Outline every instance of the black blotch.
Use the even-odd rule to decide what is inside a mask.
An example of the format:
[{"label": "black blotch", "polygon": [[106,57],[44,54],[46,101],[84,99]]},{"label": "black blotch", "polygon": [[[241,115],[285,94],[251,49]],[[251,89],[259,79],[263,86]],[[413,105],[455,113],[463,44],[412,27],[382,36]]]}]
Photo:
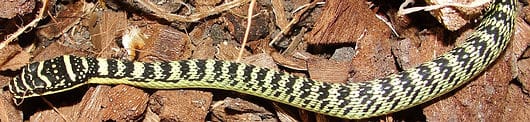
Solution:
[{"label": "black blotch", "polygon": [[288,94],[289,99],[288,100],[289,103],[292,103],[295,99],[296,97],[289,95]]},{"label": "black blotch", "polygon": [[[60,82],[61,81],[65,80],[65,82],[70,83],[76,83],[76,79],[70,79],[69,75],[76,75],[74,74],[68,74],[66,67],[66,65],[69,65],[73,67],[74,64],[66,64],[64,60],[64,57],[58,57],[51,60],[47,61],[44,62],[44,69],[40,72],[42,73],[44,77],[48,78],[49,81],[53,83],[51,84],[56,84]],[[43,84],[45,84],[43,80],[39,78],[38,83],[36,79],[35,84],[39,84],[39,82]],[[57,67],[53,68],[52,69],[52,65],[54,65]],[[54,70],[57,70],[57,73],[54,73]],[[72,61],[69,59],[68,59],[68,60]],[[79,81],[82,82],[84,81]]]},{"label": "black blotch", "polygon": [[305,105],[308,105],[310,101],[311,103],[311,100],[304,99],[303,102]]},{"label": "black blotch", "polygon": [[227,78],[230,79],[236,79],[234,78],[238,75],[236,73],[238,68],[238,64],[236,63],[234,63],[230,62],[230,65],[228,67],[228,73],[230,77]]},{"label": "black blotch", "polygon": [[376,104],[374,111],[371,112],[374,113],[378,110],[379,110],[379,108],[383,105],[379,104]]},{"label": "black blotch", "polygon": [[281,92],[275,92],[273,95],[273,96],[278,98],[281,94]]},{"label": "black blotch", "polygon": [[285,86],[286,92],[286,94],[290,94],[293,93],[294,89],[293,87],[295,83],[295,81],[297,78],[293,76],[289,76],[287,80],[285,85],[287,86]]},{"label": "black blotch", "polygon": [[[417,67],[418,71],[418,73],[421,77],[421,80],[425,81],[428,80],[432,80],[432,78],[430,74],[431,74],[430,67],[422,65],[421,65]],[[407,76],[411,75],[410,74],[409,72],[403,72],[403,74],[401,78],[399,79],[402,80],[410,81],[411,78]]]},{"label": "black blotch", "polygon": [[416,90],[412,96],[409,102],[409,104],[412,104],[420,92],[422,90]]},{"label": "black blotch", "polygon": [[349,104],[352,101],[348,99],[344,99],[350,94],[351,91],[350,88],[346,87],[340,87],[339,92],[338,90],[339,94],[338,99],[340,99],[344,101],[337,106],[340,108],[342,108]]},{"label": "black blotch", "polygon": [[302,98],[304,98],[310,95],[310,92],[307,92],[306,90],[311,88],[311,87],[314,83],[314,81],[310,79],[305,79],[303,84],[302,85],[301,89],[299,90],[302,92],[300,96]]},{"label": "black blotch", "polygon": [[99,67],[97,59],[89,57],[85,58],[86,61],[87,59],[88,69],[87,78],[93,77],[97,75],[97,69],[99,69],[100,65]]},{"label": "black blotch", "polygon": [[182,77],[182,79],[189,79],[190,76],[186,74],[190,71],[190,68],[188,64],[187,65],[188,61],[181,61],[177,62],[181,67],[180,66],[181,74],[178,75]]},{"label": "black blotch", "polygon": [[213,69],[214,74],[214,78],[216,79],[212,80],[207,80],[206,82],[212,83],[215,82],[214,80],[222,81],[225,80],[220,78],[220,77],[223,73],[222,74],[223,62],[219,61],[215,61],[213,66],[214,70]]},{"label": "black blotch", "polygon": [[244,69],[244,73],[243,78],[244,76],[244,81],[247,82],[251,81],[251,76],[252,70],[256,67],[252,65],[246,65],[246,67]]},{"label": "black blotch", "polygon": [[124,70],[123,68],[124,76],[125,77],[132,77],[132,73],[134,72],[134,63],[130,61],[123,61],[122,63],[124,64],[125,68]]},{"label": "black blotch", "polygon": [[[381,85],[381,89],[385,92],[383,92],[382,96],[386,97],[390,94],[393,89],[394,86],[390,84],[392,83],[389,83],[392,81],[388,79],[389,80],[382,80]],[[401,79],[404,77],[400,77],[401,82],[407,82],[406,80],[408,79]]]},{"label": "black blotch", "polygon": [[[257,71],[257,76],[256,81],[258,82],[257,85],[258,86],[264,86],[265,81],[263,80],[266,78],[266,74],[268,70],[264,68],[260,68],[258,72]],[[263,88],[261,92],[265,92],[265,88],[264,90]]]},{"label": "black blotch", "polygon": [[[406,91],[405,96],[410,96],[414,90],[415,85],[411,85],[411,79],[413,79],[409,77],[410,75],[410,73],[408,72],[403,72],[403,75],[400,76],[399,79],[402,85],[401,84],[401,89],[402,87],[405,93]],[[420,66],[417,68],[421,71],[418,72],[423,76],[426,75],[431,72],[429,71],[428,67]],[[430,77],[423,77],[422,80],[425,81],[432,80],[432,78]],[[428,73],[427,74],[423,74],[426,73]]]},{"label": "black blotch", "polygon": [[195,64],[196,64],[197,68],[197,71],[198,79],[204,79],[204,78],[206,74],[205,71],[206,73],[205,69],[206,71],[206,61],[204,60],[197,60]]},{"label": "black blotch", "polygon": [[326,107],[329,103],[329,101],[327,100],[323,100],[325,101],[321,101],[319,109],[321,110],[325,109],[323,108]]},{"label": "black blotch", "polygon": [[[149,63],[142,63],[144,67],[144,70],[142,76],[146,79],[153,79],[155,78],[153,65],[155,64]],[[137,79],[140,80],[145,81],[147,80]]]},{"label": "black blotch", "polygon": [[[370,93],[367,92],[371,90],[371,87],[368,87],[369,84],[363,83],[359,83],[359,96],[364,97],[362,100],[361,99],[361,104],[367,104],[368,101],[371,96],[374,96]],[[365,97],[363,96],[367,96]]]},{"label": "black blotch", "polygon": [[118,78],[118,77],[114,75],[117,73],[117,63],[118,61],[114,59],[108,59],[107,61],[108,67],[107,65],[108,71],[108,76],[112,78]]},{"label": "black blotch", "polygon": [[[438,84],[436,81],[435,84],[434,82],[430,88],[429,94],[433,94],[434,91],[438,85]],[[436,94],[439,92],[434,93]],[[453,75],[453,77],[454,77],[454,76]]]},{"label": "black blotch", "polygon": [[281,80],[281,76],[284,74],[282,73],[275,73],[272,78],[271,83],[271,84],[275,84],[277,85],[273,85],[271,89],[275,89],[273,90],[278,89],[279,89],[280,84],[279,86],[278,82]]},{"label": "black blotch", "polygon": [[[160,79],[156,79],[158,80],[167,81],[166,79],[168,79],[170,77],[171,73],[171,71],[170,73],[172,67],[171,66],[169,63],[170,62],[163,62],[159,64],[161,65],[160,66],[162,70],[163,77]],[[168,81],[170,82],[171,82],[173,81]]]},{"label": "black blotch", "polygon": [[318,93],[319,91],[319,96],[317,98],[318,100],[322,100],[328,97],[329,97],[329,89],[331,89],[331,88],[330,84],[326,83],[322,83],[324,84],[320,87],[319,88]]},{"label": "black blotch", "polygon": [[352,107],[349,107],[345,108],[343,113],[342,114],[342,115],[346,115],[354,108]]},{"label": "black blotch", "polygon": [[79,58],[80,57],[70,56],[68,60],[70,60],[72,70],[74,73],[76,77],[74,78],[76,79],[71,79],[77,82],[84,82],[84,78],[86,73],[83,71],[84,69],[82,62],[83,59]]},{"label": "black blotch", "polygon": [[[394,103],[393,101],[391,108],[389,109],[392,110],[398,105],[401,100],[402,99],[396,98],[398,99],[393,99]],[[395,94],[393,94],[391,98],[395,98]],[[393,100],[391,99],[390,98],[388,102],[391,102]]]},{"label": "black blotch", "polygon": [[[235,86],[240,82],[237,80],[231,80],[230,82],[230,86]],[[244,88],[248,88],[250,87],[246,87]]]}]

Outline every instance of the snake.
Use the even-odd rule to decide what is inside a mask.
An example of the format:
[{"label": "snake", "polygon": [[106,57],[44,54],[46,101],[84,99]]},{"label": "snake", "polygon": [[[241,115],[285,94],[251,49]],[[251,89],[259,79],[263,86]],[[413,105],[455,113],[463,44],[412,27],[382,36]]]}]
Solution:
[{"label": "snake", "polygon": [[394,74],[368,81],[340,83],[329,83],[292,75],[284,72],[242,63],[209,59],[199,60],[195,59],[189,60],[157,62],[143,62],[65,55],[43,61],[31,63],[24,67],[19,75],[15,76],[8,86],[15,100],[58,93],[74,89],[87,84],[96,84],[113,85],[122,84],[151,89],[174,89],[197,88],[225,90],[247,94],[282,103],[306,110],[331,116],[349,119],[361,119],[385,115],[419,105],[445,94],[469,82],[486,70],[499,56],[506,48],[510,41],[514,26],[517,0],[494,0],[492,4],[486,9],[482,19],[475,28],[474,32],[461,44],[456,46],[451,50],[438,57],[414,67]]}]

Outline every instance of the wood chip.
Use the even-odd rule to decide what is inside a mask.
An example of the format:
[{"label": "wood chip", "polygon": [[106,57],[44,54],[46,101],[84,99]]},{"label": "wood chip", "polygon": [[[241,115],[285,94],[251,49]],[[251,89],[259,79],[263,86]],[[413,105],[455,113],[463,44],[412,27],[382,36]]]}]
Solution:
[{"label": "wood chip", "polygon": [[240,61],[247,64],[252,64],[256,66],[263,67],[270,69],[276,70],[279,71],[279,69],[274,61],[272,57],[264,53],[259,53],[261,54],[257,54],[246,57]]},{"label": "wood chip", "polygon": [[37,32],[39,36],[44,37],[44,38],[49,40],[53,38],[55,38],[65,33],[75,25],[78,24],[86,10],[85,7],[86,1],[78,1],[73,4],[67,4],[65,7],[66,9],[59,11],[56,15],[58,16],[53,17],[53,21],[50,23],[41,27],[44,27],[40,29]]},{"label": "wood chip", "polygon": [[116,38],[120,36],[124,30],[128,28],[127,24],[128,22],[126,13],[122,11],[117,12],[111,11],[103,11],[101,16],[100,17],[99,23],[97,23],[95,27],[91,28],[89,28],[90,33],[92,33],[92,39],[91,41],[95,48],[98,53],[98,57],[109,58],[114,57],[112,56],[116,54],[116,51],[111,49],[115,48],[119,48],[117,44],[118,43],[114,43]]},{"label": "wood chip", "polygon": [[278,121],[275,117],[275,115],[266,109],[262,107],[251,102],[246,101],[238,98],[234,99],[229,97],[225,99],[214,104],[212,108],[212,114],[213,112],[215,118],[212,119],[216,119],[222,121]]},{"label": "wood chip", "polygon": [[[14,106],[15,104],[11,98],[13,97],[12,94],[11,94],[7,92],[1,92],[0,95],[0,108],[2,109],[0,112],[0,120],[9,122],[22,120],[23,118],[21,110],[20,110],[15,106]],[[7,80],[11,81],[11,78],[0,76],[0,83],[1,83]]]},{"label": "wood chip", "polygon": [[158,90],[150,97],[149,104],[149,108],[155,113],[159,116],[162,121],[205,121],[206,116],[208,113],[209,107],[212,101],[213,94],[207,92],[192,90]]},{"label": "wood chip", "polygon": [[308,61],[308,71],[311,78],[312,79],[319,81],[329,82],[334,83],[345,83],[348,79],[352,70],[351,66],[351,62],[340,62],[323,59],[311,59],[309,60]]},{"label": "wood chip", "polygon": [[[252,22],[250,28],[248,39],[250,41],[254,41],[265,37],[269,34],[269,30],[268,28],[270,23],[268,18],[270,18],[265,14],[260,14],[252,18]],[[247,23],[246,19],[235,16],[236,15],[229,14],[228,16],[227,14],[228,26],[229,32],[233,35],[236,40],[237,41],[241,43],[243,40],[244,35],[247,24]],[[253,13],[257,13],[259,12],[255,12]]]},{"label": "wood chip", "polygon": [[32,0],[0,0],[0,11],[2,11],[2,14],[0,14],[0,18],[9,19],[10,19],[18,15],[18,16],[22,16],[29,13],[33,12],[33,11],[36,6],[36,1]]},{"label": "wood chip", "polygon": [[307,64],[305,60],[298,59],[294,57],[290,56],[286,56],[282,55],[279,53],[274,52],[270,54],[273,59],[277,62],[277,64],[282,66],[285,67],[296,70],[307,70]]},{"label": "wood chip", "polygon": [[[375,13],[367,7],[364,1],[350,1],[330,0],[332,1],[327,1],[321,16],[318,21],[316,21],[314,29],[310,33],[310,37],[308,37],[308,44],[331,44],[350,43],[354,43],[363,40],[365,40],[364,36],[374,34],[376,38],[389,37],[390,35],[390,30],[383,22],[379,20],[375,17]],[[370,37],[365,39],[371,39]]]},{"label": "wood chip", "polygon": [[[102,109],[103,120],[112,120],[119,121],[132,120],[136,120],[140,118],[143,114],[147,106],[148,98],[148,94],[143,91],[143,90],[135,88],[131,86],[125,85],[119,85],[114,87],[108,91],[113,91],[111,92],[107,93],[109,98],[108,106]],[[122,97],[127,96],[129,97]]]},{"label": "wood chip", "polygon": [[[470,22],[470,20],[476,19],[480,14],[482,10],[486,8],[490,4],[484,4],[480,6],[475,8],[471,8],[451,7],[445,7],[440,9],[436,9],[431,11],[431,14],[450,31],[454,31],[459,29],[465,25]],[[428,5],[438,5],[452,3],[459,3],[464,5],[469,4],[470,4],[475,1],[483,1],[481,0],[456,0],[452,1],[442,0],[428,0],[426,1]]]},{"label": "wood chip", "polygon": [[191,55],[192,51],[190,48],[191,44],[188,37],[185,33],[179,31],[166,25],[154,24],[145,29],[150,32],[146,32],[147,35],[151,35],[146,41],[145,49],[141,51],[139,57],[140,61],[160,61],[161,58],[164,61],[172,61],[177,60],[188,59]]},{"label": "wood chip", "polygon": [[[217,45],[217,52],[215,56],[217,59],[222,60],[226,60],[231,61],[229,60],[234,60],[237,58],[240,48],[239,50],[239,46],[238,46],[233,43],[224,42],[222,43]],[[245,50],[242,56],[243,57],[245,57],[251,54],[251,53]]]},{"label": "wood chip", "polygon": [[22,48],[17,45],[8,45],[7,47],[0,49],[0,59],[0,71],[9,70],[14,70],[12,71],[19,69],[29,63],[30,63],[31,55],[28,53],[22,50]]}]

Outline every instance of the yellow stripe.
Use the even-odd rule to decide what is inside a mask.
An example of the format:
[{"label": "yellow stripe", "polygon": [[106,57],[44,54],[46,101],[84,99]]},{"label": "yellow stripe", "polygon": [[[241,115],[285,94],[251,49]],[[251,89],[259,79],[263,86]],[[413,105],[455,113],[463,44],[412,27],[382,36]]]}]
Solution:
[{"label": "yellow stripe", "polygon": [[97,59],[99,68],[98,67],[97,72],[100,74],[98,75],[102,75],[104,76],[108,75],[109,71],[108,73],[108,64],[106,59]]},{"label": "yellow stripe", "polygon": [[143,73],[145,69],[145,68],[143,64],[144,63],[138,62],[134,62],[133,64],[134,68],[133,72],[131,74],[133,78],[145,78],[143,77]]},{"label": "yellow stripe", "polygon": [[88,70],[88,66],[89,68],[87,60],[86,58],[80,58],[80,59],[82,63],[83,67],[84,71],[83,69],[84,72],[88,72],[89,69]]},{"label": "yellow stripe", "polygon": [[[26,75],[26,72],[29,67],[25,67],[27,68],[23,70],[20,76],[29,76],[31,80],[32,79],[33,81],[33,78],[34,80],[33,75]],[[19,82],[14,82],[14,85],[16,85],[12,87],[15,87],[17,92],[23,92],[25,91],[19,88],[21,87],[18,87],[18,83],[21,83]],[[18,78],[22,81],[22,86],[23,84],[26,88],[30,88],[24,83],[28,82],[26,80],[26,78],[22,77],[15,77]]]},{"label": "yellow stripe", "polygon": [[[236,76],[235,80],[240,81],[244,81],[245,73],[244,75],[245,71],[246,65],[239,65],[237,68],[236,72]],[[235,86],[240,86],[240,83],[242,82],[238,82]],[[249,77],[251,76],[246,76]]]},{"label": "yellow stripe", "polygon": [[182,68],[178,62],[172,62],[170,63],[169,63],[171,67],[170,76],[169,75],[168,80],[177,80],[181,79],[180,73],[181,75],[181,71],[180,69]]},{"label": "yellow stripe", "polygon": [[163,74],[163,70],[161,66],[160,65],[161,63],[159,62],[157,62],[152,65],[153,66],[153,70],[154,70],[152,75],[154,75],[154,79],[161,79],[165,76],[167,75],[165,74]]},{"label": "yellow stripe", "polygon": [[125,74],[124,70],[125,70],[126,67],[124,63],[120,61],[119,60],[116,64],[117,71],[116,74],[113,75],[118,76],[124,76]]},{"label": "yellow stripe", "polygon": [[190,61],[185,62],[188,64],[189,68],[189,72],[186,73],[189,75],[188,79],[198,79],[198,74],[197,76],[198,72],[198,65],[197,67],[196,62]]},{"label": "yellow stripe", "polygon": [[[44,68],[44,62],[40,62],[38,66],[36,71],[38,71],[37,73],[37,77],[43,81],[46,83],[44,84],[51,85],[51,83],[49,79],[44,75],[41,73],[45,71],[43,68]],[[42,87],[37,87],[35,83],[34,85],[35,82],[32,82],[35,89],[36,88],[40,88]],[[28,85],[30,84],[26,84],[26,82],[24,82],[25,87],[27,85]],[[28,87],[26,88],[30,88],[32,87]],[[55,59],[54,62],[56,61]]]},{"label": "yellow stripe", "polygon": [[214,73],[215,68],[214,63],[215,65],[215,61],[211,60],[207,60],[205,66],[206,70],[205,68],[205,74],[203,79],[208,79],[213,78],[214,75],[215,77],[215,71]]},{"label": "yellow stripe", "polygon": [[64,63],[67,74],[72,81],[75,81],[76,79],[76,75],[72,69],[72,65],[74,64],[71,64],[70,60],[70,56],[63,56]]}]

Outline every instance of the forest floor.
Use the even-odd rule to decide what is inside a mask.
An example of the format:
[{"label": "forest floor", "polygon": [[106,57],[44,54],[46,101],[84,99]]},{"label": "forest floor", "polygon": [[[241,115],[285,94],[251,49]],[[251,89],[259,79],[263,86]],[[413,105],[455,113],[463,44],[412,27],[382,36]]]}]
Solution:
[{"label": "forest floor", "polygon": [[[464,41],[474,30],[486,5],[467,10],[449,8],[398,15],[399,7],[403,1],[371,1],[341,0],[319,1],[297,0],[258,0],[253,8],[248,0],[181,0],[170,1],[162,0],[96,0],[72,0],[66,1],[44,0],[0,0],[0,38],[0,85],[3,89],[0,93],[0,121],[103,121],[107,120],[120,121],[132,120],[137,121],[350,121],[318,114],[261,98],[229,91],[210,89],[155,90],[122,85],[90,85],[56,94],[26,99],[19,105],[13,101],[8,85],[16,75],[21,74],[21,68],[31,62],[41,61],[64,55],[74,55],[148,62],[196,59],[211,59],[243,62],[321,81],[339,83],[366,81],[385,76],[413,67],[443,54]],[[530,8],[527,0],[521,0],[527,3],[519,5],[515,34],[508,48],[498,60],[478,77],[456,90],[441,97],[415,107],[388,115],[367,119],[374,121],[530,121],[530,50]],[[425,6],[433,3],[420,2],[413,6]],[[250,26],[248,20],[248,10],[252,10]],[[456,11],[451,14],[444,13],[445,9]]]}]

